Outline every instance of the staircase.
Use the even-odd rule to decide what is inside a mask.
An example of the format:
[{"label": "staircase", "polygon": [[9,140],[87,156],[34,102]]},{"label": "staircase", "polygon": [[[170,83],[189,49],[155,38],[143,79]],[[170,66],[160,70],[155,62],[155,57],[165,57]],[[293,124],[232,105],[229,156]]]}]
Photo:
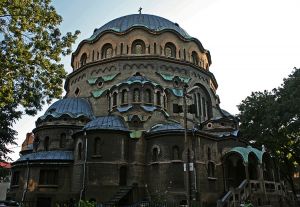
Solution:
[{"label": "staircase", "polygon": [[240,204],[244,202],[250,197],[251,191],[249,186],[249,182],[246,180],[245,180],[241,182],[241,184],[235,189],[233,188],[228,191],[222,199],[218,200],[217,205],[217,207],[236,207],[240,206]]},{"label": "staircase", "polygon": [[[287,191],[282,183],[279,183],[267,181],[262,182],[257,180],[245,180],[236,188],[231,188],[223,197],[223,198],[217,201],[217,207],[238,207],[245,203],[247,200],[251,200],[252,204],[256,206],[265,207],[272,207],[271,203],[269,199],[273,197],[280,197],[284,199],[282,206],[287,206],[284,204],[291,204],[288,206],[298,206],[293,204],[294,198],[293,199],[292,194]],[[261,198],[260,202],[256,199],[260,197]],[[275,206],[279,206],[278,202]]]},{"label": "staircase", "polygon": [[121,199],[125,197],[133,188],[132,186],[121,186],[117,192],[109,201],[104,204],[104,206],[110,207],[111,206],[117,206]]}]

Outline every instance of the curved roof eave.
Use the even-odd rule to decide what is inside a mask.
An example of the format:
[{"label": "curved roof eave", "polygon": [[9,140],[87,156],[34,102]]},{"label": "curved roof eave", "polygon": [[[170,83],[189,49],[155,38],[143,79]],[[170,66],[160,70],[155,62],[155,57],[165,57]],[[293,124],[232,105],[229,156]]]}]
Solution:
[{"label": "curved roof eave", "polygon": [[50,114],[44,115],[38,118],[37,122],[43,121],[50,117],[55,118],[60,118],[64,116],[69,116],[70,118],[74,118],[76,119],[82,117],[84,117],[92,120],[92,119],[96,118],[91,116],[87,116],[84,114],[76,114],[68,113],[69,112],[65,113],[55,114],[56,115]]},{"label": "curved roof eave", "polygon": [[17,163],[25,162],[42,161],[70,161],[70,162],[74,160],[73,151],[38,151],[38,152],[27,154],[22,156],[12,164],[14,165]]},{"label": "curved roof eave", "polygon": [[120,32],[113,30],[105,30],[95,36],[95,37],[82,40],[78,45],[76,49],[72,54],[71,61],[71,66],[74,67],[73,63],[74,57],[78,53],[80,49],[85,43],[89,44],[93,43],[99,39],[102,36],[107,33],[111,33],[115,34],[120,35],[126,34],[135,29],[142,29],[151,33],[158,34],[160,34],[164,32],[170,32],[176,35],[180,38],[185,41],[194,41],[198,46],[200,50],[201,51],[206,53],[208,58],[209,64],[210,66],[211,64],[211,58],[209,50],[206,50],[203,46],[201,42],[196,38],[192,37],[187,38],[183,36],[178,32],[175,30],[174,30],[167,28],[163,29],[159,31],[155,31],[150,29],[145,26],[139,25],[135,26],[133,26],[122,32]]}]

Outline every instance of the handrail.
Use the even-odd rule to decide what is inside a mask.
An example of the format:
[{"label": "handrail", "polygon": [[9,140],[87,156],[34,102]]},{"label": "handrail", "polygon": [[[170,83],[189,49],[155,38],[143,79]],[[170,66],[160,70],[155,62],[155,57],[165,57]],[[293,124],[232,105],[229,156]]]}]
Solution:
[{"label": "handrail", "polygon": [[[244,194],[245,196],[246,192],[248,181],[246,179],[241,182],[241,183],[236,189],[232,189],[227,192],[220,201],[219,199],[217,205],[219,207],[223,207],[226,203],[230,205],[227,206],[231,206],[231,204],[235,202],[235,203],[239,203],[241,202],[241,198],[244,198]],[[236,197],[235,194],[237,193],[240,195]],[[247,192],[248,195],[250,193],[248,192]],[[241,194],[242,191],[242,196]],[[232,197],[232,202],[231,200]]]},{"label": "handrail", "polygon": [[244,188],[242,187],[248,183],[248,181],[246,180],[247,179],[243,180],[241,184],[237,187],[239,188]]},{"label": "handrail", "polygon": [[232,191],[228,191],[226,195],[225,193],[225,196],[220,200],[223,202],[224,202],[228,199],[231,198],[229,197],[233,195],[233,192]]}]

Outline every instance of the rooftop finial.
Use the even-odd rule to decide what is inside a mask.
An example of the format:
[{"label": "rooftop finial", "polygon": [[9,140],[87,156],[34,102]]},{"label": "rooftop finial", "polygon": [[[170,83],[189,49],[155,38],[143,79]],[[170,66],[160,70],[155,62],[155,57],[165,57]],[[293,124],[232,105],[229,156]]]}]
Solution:
[{"label": "rooftop finial", "polygon": [[142,11],[142,7],[140,7],[138,11],[139,13],[140,15]]}]

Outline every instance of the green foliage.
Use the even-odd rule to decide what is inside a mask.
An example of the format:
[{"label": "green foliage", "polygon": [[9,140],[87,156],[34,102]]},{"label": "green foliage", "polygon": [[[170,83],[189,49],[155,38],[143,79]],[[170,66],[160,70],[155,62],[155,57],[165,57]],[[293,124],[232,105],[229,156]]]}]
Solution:
[{"label": "green foliage", "polygon": [[90,201],[80,200],[79,202],[79,206],[82,207],[95,207],[96,205],[96,203],[92,201]]},{"label": "green foliage", "polygon": [[51,0],[0,0],[0,7],[0,86],[0,137],[1,141],[0,154],[0,159],[4,159],[6,154],[10,151],[4,146],[9,143],[14,143],[14,137],[17,133],[11,128],[14,121],[20,118],[22,114],[35,115],[42,107],[46,102],[49,103],[55,98],[59,98],[62,93],[62,82],[66,75],[63,65],[59,63],[61,56],[67,55],[71,53],[71,46],[75,41],[80,31],[77,31],[73,34],[69,32],[63,36],[58,27],[62,21],[62,17],[57,14],[55,9],[51,4]]},{"label": "green foliage", "polygon": [[300,164],[300,103],[300,68],[294,68],[293,72],[289,76],[289,77],[283,80],[283,84],[278,88],[271,91],[257,92],[253,93],[244,100],[242,102],[238,107],[240,111],[239,117],[241,122],[240,129],[243,136],[250,140],[255,140],[259,146],[260,145],[264,144],[267,148],[274,156],[287,178],[291,181],[291,174],[293,173],[295,165]]}]

